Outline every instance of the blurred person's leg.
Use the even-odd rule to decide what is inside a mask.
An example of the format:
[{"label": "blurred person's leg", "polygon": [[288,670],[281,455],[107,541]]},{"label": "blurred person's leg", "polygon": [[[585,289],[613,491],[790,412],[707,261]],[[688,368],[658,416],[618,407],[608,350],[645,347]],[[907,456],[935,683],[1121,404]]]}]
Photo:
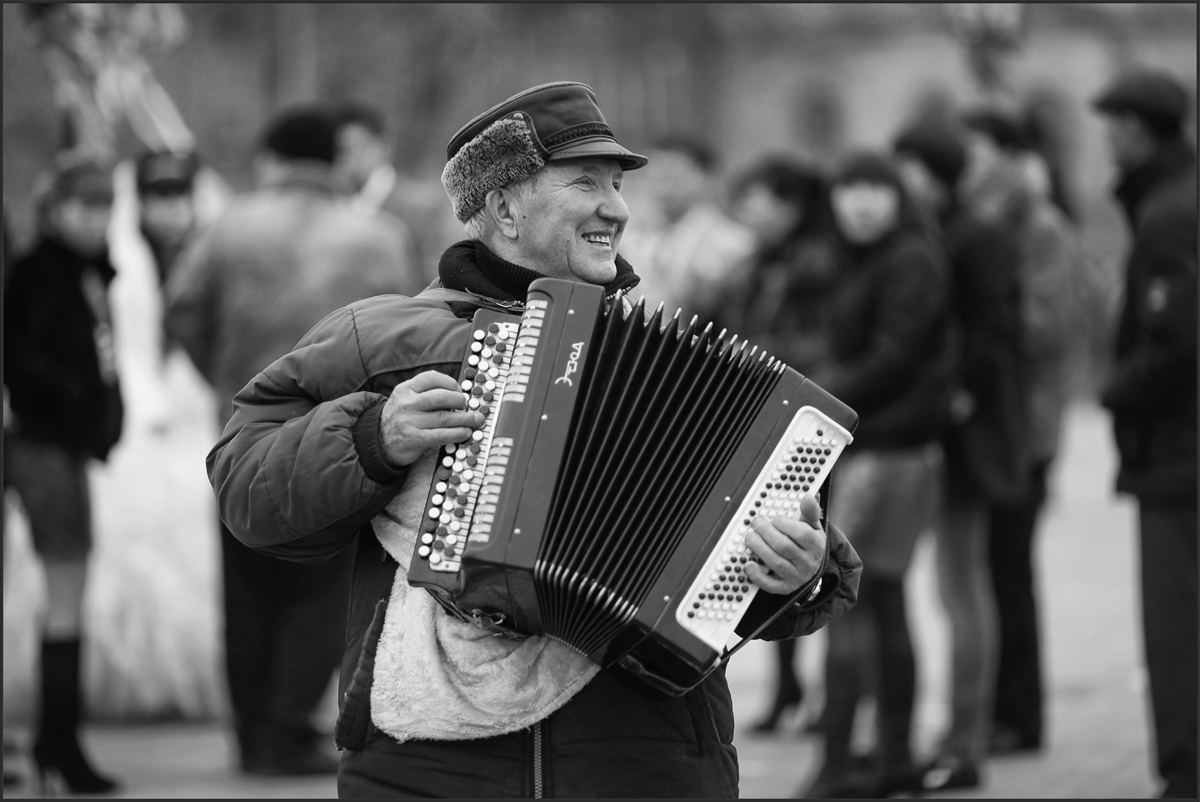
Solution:
[{"label": "blurred person's leg", "polygon": [[1197,544],[1198,522],[1195,501],[1189,506],[1160,505],[1139,500],[1141,564],[1142,620],[1153,724],[1157,773],[1165,781],[1162,797],[1197,798],[1197,678],[1198,674],[1197,625]]},{"label": "blurred person's leg", "polygon": [[1046,485],[1050,462],[1036,464],[1031,472],[1032,488],[1029,499],[1019,503],[994,505],[990,510],[989,539],[990,570],[998,618],[998,660],[990,751],[996,753],[1036,750],[1042,746],[1044,708],[1039,625],[1034,568],[1034,542],[1038,520],[1046,498]]},{"label": "blurred person's leg", "polygon": [[908,621],[903,579],[868,579],[875,602],[872,608],[878,648],[877,728],[880,771],[886,781],[905,777],[912,771],[911,732],[916,689],[916,668]]},{"label": "blurred person's leg", "polygon": [[269,762],[273,736],[269,714],[272,676],[274,672],[276,625],[280,603],[272,572],[274,559],[256,553],[240,542],[222,522],[220,526],[223,590],[225,666],[240,764],[242,771],[256,771]]},{"label": "blurred person's leg", "polygon": [[753,725],[751,729],[755,732],[771,732],[776,730],[785,714],[799,706],[803,698],[803,691],[795,666],[795,658],[798,639],[787,639],[773,642],[771,646],[776,658],[776,676],[773,699],[766,717]]},{"label": "blurred person's leg", "polygon": [[941,741],[937,761],[925,773],[922,781],[925,788],[954,787],[972,787],[979,782],[978,771],[986,755],[994,689],[996,653],[996,612],[987,560],[987,508],[980,499],[956,495],[948,497],[943,509],[940,525],[936,527],[936,570],[939,594],[949,622],[951,662],[951,712],[949,726]]},{"label": "blurred person's leg", "polygon": [[272,681],[269,716],[279,736],[277,756],[290,770],[300,773],[336,772],[336,761],[322,743],[332,744],[332,735],[314,728],[313,720],[340,666],[345,647],[346,628],[355,549],[346,549],[325,562],[308,564],[280,562],[287,589],[277,620],[277,636],[274,663],[277,669]]},{"label": "blurred person's leg", "polygon": [[867,684],[864,670],[873,657],[870,589],[862,582],[855,606],[836,621],[827,626],[827,649],[825,659],[825,706],[822,715],[824,746],[823,761],[814,778],[794,795],[801,798],[815,798],[871,796],[872,779],[853,763],[851,748],[856,715]]},{"label": "blurred person's leg", "polygon": [[8,481],[17,491],[28,516],[32,543],[43,565],[46,578],[47,607],[39,656],[39,712],[33,756],[40,782],[51,776],[65,785],[73,793],[109,793],[116,789],[116,782],[95,772],[82,749],[77,733],[85,711],[81,682],[82,610],[92,538],[91,511],[86,462],[58,447],[9,436],[5,441],[5,467]]},{"label": "blurred person's leg", "polygon": [[911,787],[913,768],[911,745],[912,722],[916,692],[916,661],[910,633],[905,592],[905,581],[918,538],[933,526],[943,495],[942,481],[943,461],[940,445],[932,444],[922,447],[884,452],[879,456],[876,477],[877,493],[883,500],[880,519],[876,525],[886,532],[885,548],[878,550],[872,575],[864,578],[874,600],[872,608],[877,650],[877,754],[878,792],[884,795]]}]

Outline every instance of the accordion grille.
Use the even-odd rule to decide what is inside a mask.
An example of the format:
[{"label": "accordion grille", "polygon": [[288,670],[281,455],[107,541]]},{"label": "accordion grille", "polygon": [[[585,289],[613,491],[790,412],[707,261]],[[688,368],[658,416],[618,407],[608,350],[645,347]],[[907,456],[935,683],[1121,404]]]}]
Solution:
[{"label": "accordion grille", "polygon": [[716,482],[736,446],[776,384],[785,366],[737,339],[714,334],[710,326],[697,334],[694,320],[681,330],[678,315],[663,324],[661,308],[648,318],[640,303],[628,316],[613,312],[601,319],[600,345],[579,391],[584,399],[571,424],[566,451],[534,569],[535,587],[546,633],[588,654],[604,646],[633,618]]}]

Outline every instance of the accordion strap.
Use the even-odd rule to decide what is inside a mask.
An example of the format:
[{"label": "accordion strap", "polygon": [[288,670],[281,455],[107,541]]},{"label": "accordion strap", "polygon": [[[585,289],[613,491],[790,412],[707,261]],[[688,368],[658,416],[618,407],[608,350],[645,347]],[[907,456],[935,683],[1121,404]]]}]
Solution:
[{"label": "accordion strap", "polygon": [[441,301],[448,303],[465,303],[507,314],[519,314],[525,311],[525,302],[521,300],[504,301],[468,291],[455,290],[443,287],[434,287],[422,291],[418,297],[425,299]]}]

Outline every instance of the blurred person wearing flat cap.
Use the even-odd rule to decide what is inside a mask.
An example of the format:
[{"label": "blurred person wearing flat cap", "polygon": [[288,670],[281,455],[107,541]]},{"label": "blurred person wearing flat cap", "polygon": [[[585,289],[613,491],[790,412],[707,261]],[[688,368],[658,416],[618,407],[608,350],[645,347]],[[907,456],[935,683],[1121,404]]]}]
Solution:
[{"label": "blurred person wearing flat cap", "polygon": [[138,158],[135,165],[135,180],[139,210],[139,229],[150,248],[161,287],[166,284],[171,266],[186,246],[198,225],[198,214],[195,196],[195,184],[200,165],[199,157],[194,153],[175,153],[163,151],[147,151]]},{"label": "blurred person wearing flat cap", "polygon": [[1116,333],[1111,376],[1101,394],[1101,402],[1111,413],[1120,462],[1115,490],[1135,496],[1138,504],[1143,632],[1158,774],[1164,784],[1162,797],[1196,798],[1197,790],[1197,306],[1197,168],[1195,147],[1183,137],[1189,97],[1179,80],[1164,71],[1137,67],[1117,77],[1092,103],[1104,121],[1117,178],[1113,193],[1127,216],[1132,240],[1126,261],[1124,300]]},{"label": "blurred person wearing flat cap", "polygon": [[[343,305],[362,298],[400,292],[407,288],[399,240],[385,222],[350,211],[337,192],[334,171],[336,121],[324,107],[307,105],[283,109],[268,122],[256,153],[257,190],[233,199],[220,216],[196,237],[174,264],[165,289],[166,334],[181,345],[216,395],[219,427],[231,417],[233,396],[267,365],[288,352],[312,325]],[[284,563],[253,552],[221,524],[225,664],[240,770],[253,776],[333,773],[338,765],[334,749],[312,723],[340,661],[350,575],[350,554],[315,564]]]},{"label": "blurred person wearing flat cap", "polygon": [[15,261],[4,294],[5,381],[12,418],[4,423],[4,486],[16,490],[28,517],[33,545],[45,571],[47,598],[39,660],[40,678],[39,715],[32,757],[38,779],[60,779],[71,793],[112,793],[117,782],[94,771],[81,748],[77,732],[86,708],[81,686],[83,603],[93,537],[87,470],[90,460],[104,460],[121,436],[124,410],[118,378],[108,292],[115,273],[108,257],[108,233],[114,197],[111,167],[86,156],[69,151],[58,156],[37,186],[38,240],[30,252]]},{"label": "blurred person wearing flat cap", "polygon": [[[287,355],[267,367],[236,396],[233,417],[206,462],[223,519],[245,544],[282,558],[315,561],[350,547],[357,556],[335,739],[342,750],[338,796],[565,797],[737,796],[738,780],[731,698],[722,670],[684,696],[662,699],[592,663],[566,645],[544,637],[502,638],[441,606],[432,594],[407,583],[407,568],[439,447],[464,440],[484,419],[467,408],[456,380],[477,309],[521,310],[531,281],[546,276],[602,285],[615,304],[639,279],[617,250],[629,215],[620,191],[625,173],[647,163],[616,141],[589,86],[563,81],[530,88],[476,116],[451,137],[442,182],[469,238],[450,247],[440,259],[440,282],[413,298],[394,296],[359,301],[326,317]],[[822,590],[804,607],[791,605],[762,634],[773,639],[809,634],[853,604],[861,563],[839,530],[820,531],[816,504],[806,505],[804,521],[781,518],[759,524],[751,546],[775,573],[755,572],[752,579],[762,590],[743,623],[762,620],[788,602],[779,596],[813,584],[828,548]]]}]

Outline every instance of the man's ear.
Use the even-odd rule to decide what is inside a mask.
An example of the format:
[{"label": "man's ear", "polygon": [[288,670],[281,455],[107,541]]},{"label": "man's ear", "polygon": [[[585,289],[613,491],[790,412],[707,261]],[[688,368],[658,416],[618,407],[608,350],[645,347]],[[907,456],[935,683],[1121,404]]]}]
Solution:
[{"label": "man's ear", "polygon": [[499,233],[507,239],[516,240],[519,233],[518,216],[519,212],[513,205],[514,194],[502,188],[489,191],[485,197],[485,206]]}]

